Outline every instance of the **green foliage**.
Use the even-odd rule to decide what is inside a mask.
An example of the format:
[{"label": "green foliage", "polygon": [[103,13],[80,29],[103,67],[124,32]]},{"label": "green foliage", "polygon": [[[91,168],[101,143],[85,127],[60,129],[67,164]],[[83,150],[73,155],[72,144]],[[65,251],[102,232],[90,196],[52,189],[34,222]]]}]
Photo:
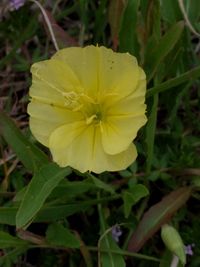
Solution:
[{"label": "green foliage", "polygon": [[147,196],[149,193],[148,189],[143,185],[142,184],[138,184],[129,189],[124,191],[123,193],[124,211],[125,218],[129,217],[133,204],[134,205],[142,198]]},{"label": "green foliage", "polygon": [[80,243],[78,239],[66,228],[59,224],[55,223],[50,225],[49,226],[46,233],[46,238],[47,242],[51,245],[61,246],[69,248],[78,248],[80,247]]},{"label": "green foliage", "polygon": [[119,36],[119,51],[124,52],[128,52],[139,58],[139,49],[137,33],[137,16],[139,4],[139,0],[128,0],[127,3],[126,7],[123,14],[121,24]]},{"label": "green foliage", "polygon": [[23,198],[17,214],[16,217],[16,227],[19,228],[25,227],[33,218],[40,209],[44,203],[44,202],[48,196],[49,196],[52,191],[65,176],[69,174],[70,171],[69,168],[59,168],[56,164],[52,163],[48,163],[50,164],[45,165],[40,169],[36,172],[28,186]]},{"label": "green foliage", "polygon": [[[0,98],[0,243],[1,252],[0,267],[24,266],[70,266],[103,267],[112,266],[165,267],[170,266],[175,251],[172,247],[175,235],[181,236],[185,245],[194,243],[194,256],[186,255],[186,265],[193,267],[198,267],[200,263],[199,235],[200,167],[199,155],[200,147],[200,128],[199,115],[200,97],[199,36],[193,32],[200,32],[200,6],[198,0],[184,1],[185,15],[179,5],[181,1],[167,0],[110,0],[93,1],[89,0],[78,1],[48,1],[48,7],[44,1],[39,1],[49,11],[48,15],[56,38],[60,47],[92,44],[97,45],[104,45],[120,52],[127,52],[136,56],[140,65],[145,69],[148,81],[146,98],[148,122],[140,131],[136,140],[138,155],[137,161],[126,170],[114,173],[103,173],[95,176],[91,173],[81,174],[69,168],[61,168],[52,162],[47,149],[37,143],[29,131],[26,110],[28,99],[28,89],[31,83],[29,70],[32,63],[48,58],[55,52],[49,33],[37,7],[30,1],[17,10],[10,11],[5,0],[0,8],[0,67],[1,71]],[[165,242],[171,251],[167,250],[162,243],[159,231],[163,224],[170,222],[178,232],[164,235]],[[122,233],[117,244],[112,235],[112,227],[116,224],[120,225]],[[182,249],[180,259],[185,262]],[[185,18],[186,13],[189,23]]]}]

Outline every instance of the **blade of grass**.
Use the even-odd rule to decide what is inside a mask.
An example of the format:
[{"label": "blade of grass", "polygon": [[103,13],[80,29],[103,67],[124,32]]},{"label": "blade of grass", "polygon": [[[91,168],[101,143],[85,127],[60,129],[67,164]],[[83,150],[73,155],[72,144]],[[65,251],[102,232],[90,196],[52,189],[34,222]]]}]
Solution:
[{"label": "blade of grass", "polygon": [[173,88],[185,82],[187,82],[193,80],[194,80],[200,77],[200,67],[197,67],[190,70],[178,76],[160,84],[158,84],[153,87],[149,89],[148,90],[146,96],[147,98],[152,96],[156,94],[156,93],[160,93]]},{"label": "blade of grass", "polygon": [[146,129],[146,138],[147,150],[147,154],[146,171],[148,175],[150,172],[153,160],[154,147],[155,135],[157,119],[157,115],[158,99],[158,94],[155,94],[153,97],[153,103],[150,115],[148,119],[148,121]]},{"label": "blade of grass", "polygon": [[147,76],[149,81],[153,78],[156,72],[159,68],[160,64],[165,58],[173,49],[180,38],[184,28],[184,23],[181,21],[171,27],[165,34],[166,35],[162,36],[157,45],[153,46],[152,47],[147,53],[148,56],[146,57],[145,66]]}]

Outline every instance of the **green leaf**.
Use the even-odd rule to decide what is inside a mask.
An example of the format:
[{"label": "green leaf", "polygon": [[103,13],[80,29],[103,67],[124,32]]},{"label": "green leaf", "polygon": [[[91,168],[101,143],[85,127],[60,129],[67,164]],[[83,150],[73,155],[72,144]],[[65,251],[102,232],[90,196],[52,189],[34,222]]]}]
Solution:
[{"label": "green leaf", "polygon": [[147,152],[146,169],[148,175],[150,173],[153,160],[154,156],[154,145],[156,129],[157,119],[158,100],[158,96],[156,93],[153,98],[153,103],[148,120],[146,127],[146,140],[145,138],[146,144]]},{"label": "green leaf", "polygon": [[91,207],[91,204],[83,203],[77,203],[79,204],[74,204],[60,205],[43,207],[39,212],[34,220],[34,222],[42,222],[49,221],[53,222],[59,219],[63,219],[74,214],[79,212],[83,212],[90,207]]},{"label": "green leaf", "polygon": [[161,11],[163,19],[169,23],[172,24],[177,23],[175,22],[179,20],[183,17],[182,16],[178,2],[179,1],[169,0],[161,0]]},{"label": "green leaf", "polygon": [[56,223],[54,223],[49,226],[46,233],[46,238],[49,244],[53,245],[66,247],[69,248],[78,248],[80,247],[80,243],[79,241],[74,234],[71,233],[71,231],[60,224]]},{"label": "green leaf", "polygon": [[108,253],[103,252],[102,251],[100,255],[101,265],[103,267],[124,267],[126,266],[125,261],[122,255],[116,254],[111,253],[110,250],[121,251],[121,250],[116,243],[112,238],[111,234],[107,234],[100,242],[100,249],[108,251],[106,252]]},{"label": "green leaf", "polygon": [[92,189],[96,189],[96,186],[92,183],[86,179],[82,181],[73,181],[73,182],[65,180],[61,181],[61,182],[53,191],[49,197],[50,198],[64,198],[68,200],[73,198],[79,195],[81,195],[88,191]]},{"label": "green leaf", "polygon": [[128,52],[138,58],[139,56],[139,47],[137,37],[137,17],[140,0],[128,0],[122,19],[119,36],[119,48],[120,52]]},{"label": "green leaf", "polygon": [[16,219],[17,207],[0,207],[0,224],[2,224],[15,225],[16,223]]},{"label": "green leaf", "polygon": [[116,193],[115,192],[112,186],[109,185],[103,182],[94,176],[90,174],[88,176],[92,181],[95,185],[97,187],[111,193],[112,194]]},{"label": "green leaf", "polygon": [[159,68],[160,64],[173,48],[180,38],[182,32],[184,28],[184,23],[181,21],[171,27],[167,33],[159,40],[158,44],[152,45],[151,46],[146,53],[145,68],[148,79],[148,82],[153,77],[158,68]]},{"label": "green leaf", "polygon": [[19,228],[23,227],[30,222],[37,213],[41,208],[45,201],[52,191],[64,177],[70,173],[70,168],[63,168],[57,167],[59,166],[54,163],[49,163],[38,170],[34,176],[29,184],[21,204],[17,213],[16,220],[16,224],[17,228]]},{"label": "green leaf", "polygon": [[182,264],[185,264],[186,262],[186,256],[184,244],[177,230],[173,227],[167,224],[166,224],[162,226],[161,231],[161,236],[164,243],[169,250],[178,257]]},{"label": "green leaf", "polygon": [[[96,205],[100,203],[106,203],[110,200],[117,199],[120,197],[118,196],[114,197],[112,197],[108,198],[108,197],[97,199],[91,199],[86,201],[82,201],[70,204],[62,205],[46,205],[42,207],[36,215],[36,216],[33,221],[36,222],[54,222],[60,219],[63,219],[74,214],[79,212],[83,212],[91,207],[91,206]],[[16,223],[16,216],[18,209],[17,207],[0,207],[0,223],[2,224],[15,225]]]},{"label": "green leaf", "polygon": [[188,17],[190,21],[193,26],[193,28],[195,24],[199,22],[200,14],[200,7],[199,2],[198,0],[194,0],[192,1],[188,1],[185,3],[185,7],[187,11],[188,15]]},{"label": "green leaf", "polygon": [[135,205],[141,198],[146,197],[149,193],[148,189],[143,185],[141,184],[137,184],[132,188],[123,192],[124,210],[125,217],[128,218],[128,215],[129,217],[133,205]]},{"label": "green leaf", "polygon": [[18,157],[27,169],[33,172],[34,170],[47,163],[48,163],[48,159],[46,155],[39,149],[33,144],[27,140],[27,139],[21,132],[10,118],[1,111],[0,112],[0,132],[3,136],[6,141],[12,148]]},{"label": "green leaf", "polygon": [[159,230],[162,225],[167,222],[180,207],[186,203],[192,192],[192,189],[189,187],[183,187],[181,188],[176,190],[172,192],[168,195],[164,197],[161,201],[150,208],[144,215],[137,228],[130,239],[128,247],[129,251],[133,251],[135,252],[139,251],[148,239],[153,236],[154,233]]},{"label": "green leaf", "polygon": [[14,237],[7,233],[2,231],[0,231],[0,247],[1,249],[14,247],[23,246],[27,244],[28,243],[16,237]]},{"label": "green leaf", "polygon": [[[36,215],[36,216],[33,221],[36,222],[53,222],[60,219],[63,219],[78,212],[82,212],[91,207],[91,204],[87,203],[79,203],[77,204],[70,204],[64,205],[48,206],[42,207]],[[0,207],[0,223],[3,224],[12,225],[16,225],[16,216],[18,211],[18,207]]]},{"label": "green leaf", "polygon": [[156,94],[159,93],[163,92],[167,90],[172,89],[177,86],[183,83],[188,82],[189,82],[196,79],[200,77],[200,68],[199,66],[195,68],[186,72],[180,75],[160,84],[156,85],[148,90],[146,96],[147,98]]}]

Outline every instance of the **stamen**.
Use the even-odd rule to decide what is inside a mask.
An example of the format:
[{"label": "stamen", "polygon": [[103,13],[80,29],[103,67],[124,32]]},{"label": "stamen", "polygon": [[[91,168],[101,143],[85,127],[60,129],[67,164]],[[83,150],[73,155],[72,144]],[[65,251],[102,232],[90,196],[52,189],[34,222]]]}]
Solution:
[{"label": "stamen", "polygon": [[76,111],[80,109],[81,108],[81,104],[79,102],[79,98],[80,98],[78,94],[76,92],[72,91],[68,92],[62,92],[62,94],[65,98],[66,99],[65,104],[65,106],[74,111]]},{"label": "stamen", "polygon": [[86,124],[88,125],[92,123],[93,121],[93,120],[97,119],[97,116],[95,114],[90,117],[86,119]]},{"label": "stamen", "polygon": [[97,103],[93,100],[95,99],[93,99],[87,95],[83,93],[82,94],[81,92],[80,97],[84,98],[82,99],[87,102],[92,104],[96,104]]}]

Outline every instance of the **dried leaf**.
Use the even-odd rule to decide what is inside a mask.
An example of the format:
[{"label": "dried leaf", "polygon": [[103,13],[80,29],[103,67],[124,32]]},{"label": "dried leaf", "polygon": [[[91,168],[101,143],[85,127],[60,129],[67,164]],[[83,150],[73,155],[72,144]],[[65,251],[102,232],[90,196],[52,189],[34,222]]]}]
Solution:
[{"label": "dried leaf", "polygon": [[109,8],[108,13],[108,18],[111,30],[111,34],[113,45],[113,49],[116,50],[117,50],[118,44],[118,38],[120,26],[121,19],[126,3],[126,1],[124,0],[110,0]]},{"label": "dried leaf", "polygon": [[[55,35],[56,40],[58,44],[59,48],[63,48],[71,46],[78,46],[78,44],[77,40],[72,37],[64,30],[58,25],[50,11],[49,11],[45,9],[46,15],[47,15],[51,25],[54,33]],[[50,34],[48,29],[44,20],[43,20],[46,31],[50,38]]]},{"label": "dried leaf", "polygon": [[192,191],[191,187],[183,187],[179,189],[172,192],[166,196],[158,203],[154,205],[145,213],[136,230],[133,234],[129,242],[128,249],[129,251],[134,252],[138,252],[142,247],[148,239],[152,237],[154,233],[156,233],[164,223],[168,222],[170,219],[179,208],[183,205],[184,205],[190,196]]}]

